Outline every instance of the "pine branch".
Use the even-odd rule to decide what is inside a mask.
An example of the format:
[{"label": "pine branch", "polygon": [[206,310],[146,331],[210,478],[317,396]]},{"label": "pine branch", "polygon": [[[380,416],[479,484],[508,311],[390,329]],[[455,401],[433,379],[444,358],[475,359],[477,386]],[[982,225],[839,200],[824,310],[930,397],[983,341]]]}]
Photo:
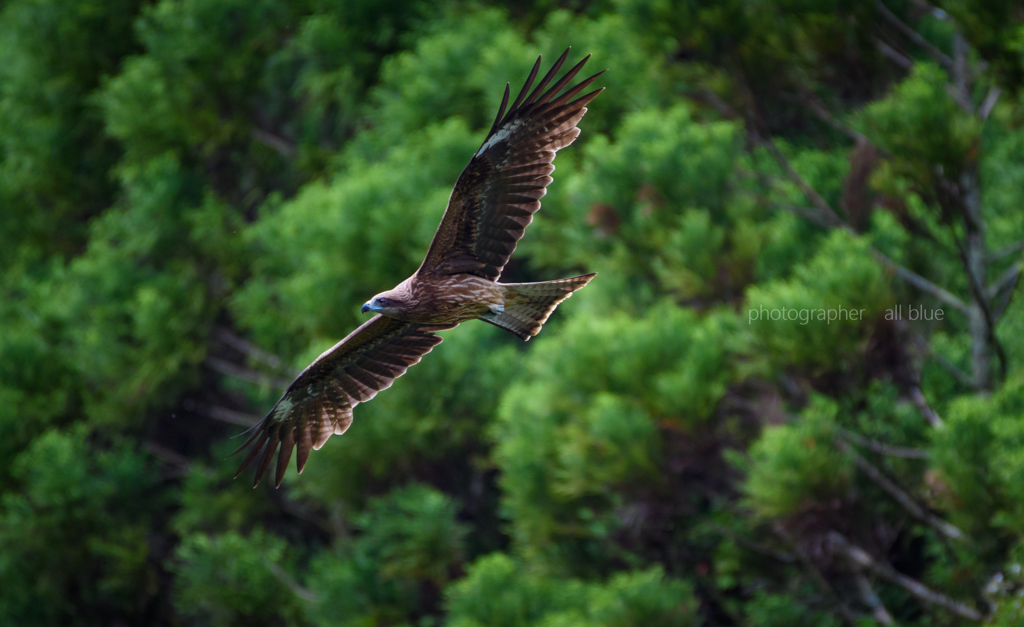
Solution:
[{"label": "pine branch", "polygon": [[948,70],[952,71],[954,64],[952,59],[928,41],[893,13],[881,2],[877,2],[875,5],[877,11],[888,21],[912,41],[924,50]]},{"label": "pine branch", "polygon": [[849,430],[840,428],[840,432],[841,436],[857,445],[882,455],[910,459],[926,459],[928,456],[928,452],[924,450],[897,446],[887,444],[868,438]]},{"label": "pine branch", "polygon": [[886,492],[914,517],[935,529],[945,537],[956,540],[963,540],[965,537],[962,531],[955,526],[925,510],[914,499],[869,462],[857,453],[844,441],[836,439],[837,448],[851,456],[856,466]]},{"label": "pine branch", "polygon": [[774,532],[789,546],[817,587],[832,601],[838,615],[847,627],[855,627],[857,623],[857,617],[842,599],[814,563],[801,549],[780,523],[776,522],[773,526]]},{"label": "pine branch", "polygon": [[[913,340],[925,355],[932,358],[950,374],[963,387],[973,389],[973,383],[968,375],[961,370],[942,354],[935,350],[934,346],[919,333],[910,331]],[[934,428],[939,428],[943,426],[940,416],[930,408],[925,398],[918,387],[916,394],[911,388],[911,397],[918,409]]]},{"label": "pine branch", "polygon": [[[785,171],[789,177],[813,203],[817,211],[785,205],[780,206],[805,217],[826,228],[841,228],[857,236],[856,231],[841,219],[823,198],[798,173],[787,158],[772,140],[768,138],[761,141]],[[905,281],[961,312],[967,314],[968,306],[951,293],[912,271],[896,263],[883,253],[870,246],[871,255]]]},{"label": "pine branch", "polygon": [[[951,205],[947,210],[959,210],[964,224],[965,235],[962,242],[958,242],[972,298],[971,306],[967,316],[972,343],[972,376],[974,389],[987,389],[992,385],[990,351],[994,351],[998,360],[1001,380],[1005,380],[1008,366],[1005,351],[995,332],[995,319],[990,309],[984,285],[987,276],[985,236],[986,229],[978,180],[977,164],[972,162],[961,174],[958,183],[946,180],[940,166],[935,166],[938,189],[945,192],[947,197],[945,204],[940,197],[940,204]],[[968,46],[962,33],[959,29],[954,32],[953,47],[954,55],[952,95],[966,113],[975,114],[970,101],[971,82],[967,58]]]},{"label": "pine branch", "polygon": [[949,292],[910,270],[898,264],[872,247],[871,251],[874,257],[884,265],[893,271],[906,282],[931,295],[940,301],[963,313],[968,312],[968,307],[965,303]]},{"label": "pine branch", "polygon": [[839,533],[833,531],[829,533],[829,538],[835,550],[843,555],[856,565],[869,570],[877,575],[902,587],[914,596],[921,600],[944,608],[961,617],[980,622],[985,619],[981,613],[964,603],[952,599],[897,571],[889,565],[878,561],[861,548],[852,544]]},{"label": "pine branch", "polygon": [[[800,99],[809,110],[816,115],[819,119],[828,124],[838,131],[846,135],[858,143],[871,143],[865,135],[841,122],[834,116],[810,93],[801,93]],[[878,149],[881,154],[888,154],[886,150]]]},{"label": "pine branch", "polygon": [[771,138],[762,139],[762,144],[766,147],[786,173],[790,180],[794,182],[812,203],[821,215],[821,219],[832,228],[840,228],[853,232],[853,229],[838,216],[820,194],[804,180],[794,168],[789,160],[782,152]]}]

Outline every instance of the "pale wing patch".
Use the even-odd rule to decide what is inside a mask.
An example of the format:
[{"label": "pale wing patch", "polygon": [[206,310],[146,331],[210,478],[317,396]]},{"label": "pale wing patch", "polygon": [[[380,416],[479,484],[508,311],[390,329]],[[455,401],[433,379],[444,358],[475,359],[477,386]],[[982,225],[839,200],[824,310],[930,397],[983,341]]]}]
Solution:
[{"label": "pale wing patch", "polygon": [[496,132],[490,137],[485,142],[481,147],[476,154],[477,157],[493,146],[507,139],[522,123],[522,119],[515,119]]}]

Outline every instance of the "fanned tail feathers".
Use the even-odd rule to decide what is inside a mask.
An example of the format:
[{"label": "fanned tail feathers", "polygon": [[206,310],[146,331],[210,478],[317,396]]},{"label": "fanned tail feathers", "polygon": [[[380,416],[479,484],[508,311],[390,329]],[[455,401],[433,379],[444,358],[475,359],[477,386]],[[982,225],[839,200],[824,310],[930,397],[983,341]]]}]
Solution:
[{"label": "fanned tail feathers", "polygon": [[484,314],[480,319],[507,330],[524,340],[528,340],[539,333],[547,319],[560,303],[589,283],[596,273],[592,273],[575,277],[545,282],[514,284],[503,284],[504,292],[504,310]]}]

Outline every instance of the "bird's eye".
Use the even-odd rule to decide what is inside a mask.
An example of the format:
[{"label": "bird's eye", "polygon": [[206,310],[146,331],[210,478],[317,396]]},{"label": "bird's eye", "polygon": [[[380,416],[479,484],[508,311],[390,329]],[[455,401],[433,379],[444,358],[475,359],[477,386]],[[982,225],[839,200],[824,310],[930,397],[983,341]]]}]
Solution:
[{"label": "bird's eye", "polygon": [[378,305],[381,306],[386,306],[388,302],[389,301],[385,298],[378,298]]}]

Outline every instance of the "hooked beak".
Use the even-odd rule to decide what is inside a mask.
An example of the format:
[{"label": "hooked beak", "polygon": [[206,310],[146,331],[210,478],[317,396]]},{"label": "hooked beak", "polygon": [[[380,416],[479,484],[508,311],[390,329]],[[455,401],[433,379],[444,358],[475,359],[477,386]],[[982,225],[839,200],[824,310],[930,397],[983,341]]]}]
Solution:
[{"label": "hooked beak", "polygon": [[372,306],[370,302],[366,302],[361,308],[361,312],[365,314],[366,313],[372,311],[377,311],[377,309]]}]

